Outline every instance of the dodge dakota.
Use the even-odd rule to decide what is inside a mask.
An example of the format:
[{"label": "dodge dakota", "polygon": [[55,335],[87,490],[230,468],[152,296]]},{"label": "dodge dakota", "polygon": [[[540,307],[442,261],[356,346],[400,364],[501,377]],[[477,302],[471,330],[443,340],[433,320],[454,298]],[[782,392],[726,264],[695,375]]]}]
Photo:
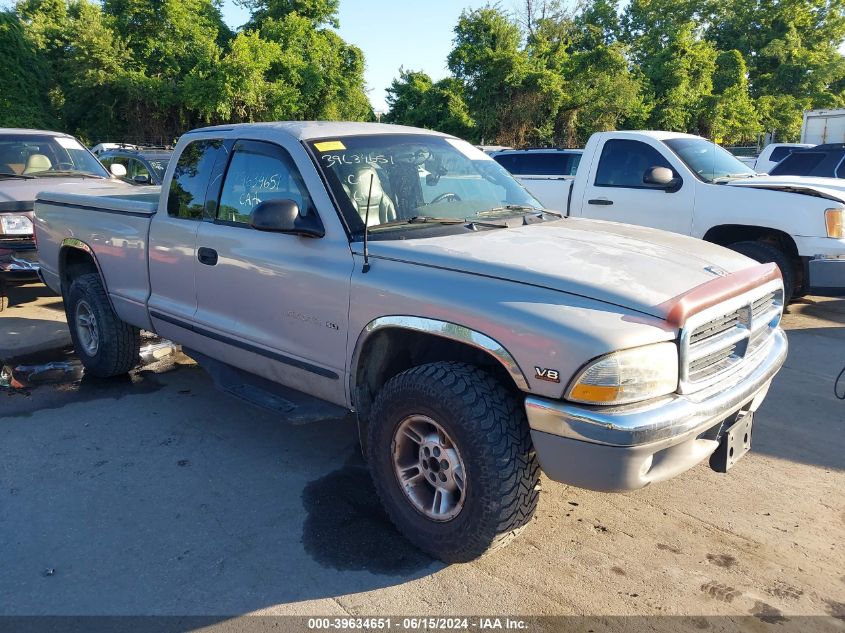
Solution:
[{"label": "dodge dakota", "polygon": [[221,389],[299,423],[354,411],[374,486],[393,523],[418,547],[445,561],[467,561],[507,542],[530,521],[538,501],[540,468],[553,480],[602,491],[627,491],[666,480],[705,460],[725,473],[750,448],[754,415],[785,358],[788,345],[780,324],[785,292],[778,270],[721,247],[677,234],[627,225],[563,217],[547,210],[495,161],[463,140],[426,130],[368,123],[299,122],[230,125],[193,130],[180,138],[160,192],[116,195],[41,192],[34,208],[42,279],[63,297],[74,346],[88,372],[101,377],[125,373],[137,362],[140,328],[173,340],[207,369]]}]

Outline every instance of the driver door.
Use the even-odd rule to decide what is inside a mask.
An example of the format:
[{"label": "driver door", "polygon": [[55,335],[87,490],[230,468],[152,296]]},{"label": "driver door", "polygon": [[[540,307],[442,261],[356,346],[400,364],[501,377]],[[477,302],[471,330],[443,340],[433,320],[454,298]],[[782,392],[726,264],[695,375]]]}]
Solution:
[{"label": "driver door", "polygon": [[668,192],[664,189],[644,183],[643,178],[647,170],[653,167],[665,167],[671,169],[675,177],[679,179],[679,170],[657,149],[639,140],[625,139],[608,139],[600,149],[600,157],[590,171],[581,210],[583,217],[647,226],[688,235],[691,231],[693,215],[695,183],[684,180],[677,191]]},{"label": "driver door", "polygon": [[350,280],[354,263],[346,236],[314,238],[256,230],[249,224],[252,210],[263,201],[286,198],[296,202],[302,214],[318,213],[292,154],[278,144],[242,139],[234,144],[221,184],[213,194],[218,202],[207,206],[207,215],[197,234],[197,257],[194,263],[197,298],[196,331],[202,333],[199,351],[260,376],[338,404],[346,403],[345,374]]}]

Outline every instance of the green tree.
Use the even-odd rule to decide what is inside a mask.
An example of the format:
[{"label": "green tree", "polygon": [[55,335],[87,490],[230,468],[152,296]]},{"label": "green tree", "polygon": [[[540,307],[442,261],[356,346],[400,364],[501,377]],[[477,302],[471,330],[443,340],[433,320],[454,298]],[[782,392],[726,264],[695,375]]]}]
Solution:
[{"label": "green tree", "polygon": [[340,25],[337,16],[340,0],[236,0],[236,3],[248,9],[251,14],[250,27],[259,27],[268,20],[282,20],[289,15],[294,13],[307,19],[313,27],[331,26],[336,28]]},{"label": "green tree", "polygon": [[463,87],[460,81],[454,78],[446,78],[436,83],[424,72],[410,71],[400,68],[400,76],[392,82],[391,87],[387,89],[387,101],[390,111],[384,116],[384,121],[390,123],[398,123],[437,130],[460,137],[475,140],[474,122],[471,117],[463,97]]},{"label": "green tree", "polygon": [[756,108],[750,96],[747,75],[747,68],[742,54],[736,50],[719,53],[716,60],[716,69],[713,76],[713,94],[705,100],[705,106],[699,121],[699,131],[720,143],[742,144],[755,142],[762,129]]},{"label": "green tree", "polygon": [[45,62],[31,42],[25,36],[23,27],[14,12],[0,12],[0,74],[3,78],[3,88],[0,92],[0,125],[11,127],[52,127],[55,123],[52,116],[48,92],[49,70]]}]

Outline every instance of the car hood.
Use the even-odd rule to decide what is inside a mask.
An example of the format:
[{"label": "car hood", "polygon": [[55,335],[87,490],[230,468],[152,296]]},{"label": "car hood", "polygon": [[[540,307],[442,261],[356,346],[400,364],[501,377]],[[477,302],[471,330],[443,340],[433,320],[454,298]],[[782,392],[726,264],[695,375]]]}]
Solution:
[{"label": "car hood", "polygon": [[370,256],[387,258],[523,283],[602,301],[660,318],[665,318],[670,300],[700,285],[730,273],[757,265],[753,261],[728,249],[682,235],[637,226],[593,220],[567,218],[553,222],[425,239],[371,241],[369,245]]},{"label": "car hood", "polygon": [[795,176],[759,176],[751,178],[734,180],[727,184],[735,186],[770,189],[825,198],[840,202],[845,202],[845,179]]},{"label": "car hood", "polygon": [[31,210],[37,194],[43,191],[58,191],[78,193],[86,193],[100,191],[107,189],[119,189],[124,190],[133,186],[119,180],[76,177],[49,177],[45,178],[25,179],[0,179],[0,211]]}]

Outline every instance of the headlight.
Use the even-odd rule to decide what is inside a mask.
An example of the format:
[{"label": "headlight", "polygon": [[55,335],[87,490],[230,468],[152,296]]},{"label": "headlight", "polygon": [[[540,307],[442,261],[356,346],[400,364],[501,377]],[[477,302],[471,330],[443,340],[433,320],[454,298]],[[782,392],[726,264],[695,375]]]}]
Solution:
[{"label": "headlight", "polygon": [[21,215],[4,215],[0,217],[0,234],[11,235],[33,235],[33,226],[32,222],[28,217]]},{"label": "headlight", "polygon": [[615,405],[640,401],[671,393],[677,390],[679,375],[678,349],[675,343],[667,342],[615,352],[598,358],[589,363],[569,386],[566,397],[570,401],[588,404]]},{"label": "headlight", "polygon": [[842,239],[845,235],[845,208],[832,208],[825,211],[825,221],[828,237],[833,238]]}]

